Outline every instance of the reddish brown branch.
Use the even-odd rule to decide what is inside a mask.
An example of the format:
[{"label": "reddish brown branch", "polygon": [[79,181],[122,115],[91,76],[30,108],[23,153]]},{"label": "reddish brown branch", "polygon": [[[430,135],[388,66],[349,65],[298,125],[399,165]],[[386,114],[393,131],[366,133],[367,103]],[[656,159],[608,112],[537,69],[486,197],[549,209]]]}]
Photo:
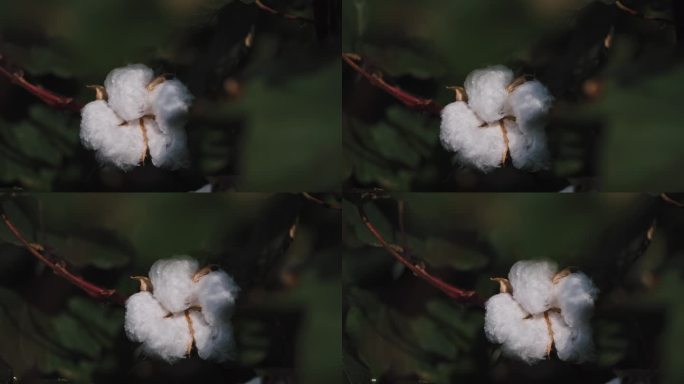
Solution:
[{"label": "reddish brown branch", "polygon": [[409,261],[403,254],[403,249],[386,241],[382,235],[370,220],[361,206],[358,206],[357,209],[362,220],[370,232],[391,255],[400,263],[409,269],[418,277],[424,280],[434,287],[441,291],[451,298],[461,302],[467,302],[482,305],[483,301],[475,291],[471,290],[463,290],[448,283],[429,273],[424,266],[415,264]]},{"label": "reddish brown branch", "polygon": [[300,16],[279,11],[273,8],[266,5],[260,0],[256,0],[255,5],[265,12],[282,17],[286,19],[308,23],[313,24],[314,20],[306,17]]},{"label": "reddish brown branch", "polygon": [[342,60],[374,86],[384,91],[402,103],[409,108],[437,115],[440,114],[442,107],[432,99],[422,98],[409,93],[394,85],[388,83],[378,71],[370,71],[360,65],[362,60],[358,55],[350,53],[342,53]]},{"label": "reddish brown branch", "polygon": [[645,20],[654,21],[666,24],[673,24],[675,23],[671,20],[663,18],[649,16],[641,13],[636,10],[625,5],[620,0],[616,0],[615,4],[617,8],[631,15],[641,18]]},{"label": "reddish brown branch", "polygon": [[660,195],[661,199],[667,203],[679,208],[684,208],[684,204],[672,198],[666,193],[661,193]]},{"label": "reddish brown branch", "polygon": [[310,201],[314,203],[330,209],[341,211],[342,208],[338,204],[330,203],[324,201],[319,198],[316,197],[311,194],[306,192],[302,192],[302,195],[305,199]]},{"label": "reddish brown branch", "polygon": [[74,273],[67,268],[67,263],[63,260],[56,259],[43,253],[45,248],[37,244],[31,243],[27,240],[6,214],[5,212],[0,212],[0,215],[4,223],[15,238],[34,256],[40,261],[52,269],[54,273],[62,277],[78,287],[92,297],[101,300],[110,300],[122,306],[125,302],[125,298],[118,293],[113,289],[108,289],[100,287],[88,281],[81,276]]},{"label": "reddish brown branch", "polygon": [[[42,100],[43,102],[52,107],[67,109],[79,112],[82,106],[69,97],[63,96],[48,90],[38,85],[33,84],[26,80],[22,71],[11,71],[0,63],[0,75],[23,88]],[[0,61],[4,58],[0,55]]]}]

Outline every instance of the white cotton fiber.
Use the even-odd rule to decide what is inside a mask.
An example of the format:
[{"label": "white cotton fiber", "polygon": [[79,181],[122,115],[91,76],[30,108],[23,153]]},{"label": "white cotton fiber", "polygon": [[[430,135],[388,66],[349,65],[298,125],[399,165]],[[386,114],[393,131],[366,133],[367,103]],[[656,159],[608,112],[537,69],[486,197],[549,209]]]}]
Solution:
[{"label": "white cotton fiber", "polygon": [[515,326],[506,342],[502,344],[502,352],[507,356],[517,358],[529,364],[535,363],[547,357],[547,349],[551,342],[545,320],[543,315],[538,315],[514,323]]},{"label": "white cotton fiber", "polygon": [[177,169],[186,167],[188,163],[187,142],[186,134],[184,128],[173,127],[164,132],[159,129],[159,124],[151,119],[145,119],[145,126],[147,130],[148,144],[151,160],[154,166],[171,169]]},{"label": "white cotton fiber", "polygon": [[543,315],[533,317],[528,315],[513,298],[509,293],[500,293],[491,297],[485,304],[485,334],[492,343],[502,344],[502,349],[505,355],[519,359],[528,363],[532,363],[545,358],[548,346],[550,342]]},{"label": "white cotton fiber", "polygon": [[[82,111],[81,138],[85,147],[96,150],[96,156],[101,162],[114,165],[124,170],[128,170],[140,164],[148,150],[153,166],[176,169],[188,166],[187,140],[184,126],[188,109],[193,98],[186,87],[178,80],[167,80],[156,85],[152,90],[147,88],[153,77],[153,71],[140,63],[112,70],[105,79],[105,83],[108,99],[95,101],[86,105]],[[147,140],[147,149],[141,122],[143,118]]]},{"label": "white cotton fiber", "polygon": [[81,111],[82,118],[80,136],[85,148],[98,150],[97,149],[101,148],[108,138],[108,130],[113,130],[123,122],[116,115],[103,100],[96,100],[85,105]]},{"label": "white cotton fiber", "polygon": [[509,153],[514,167],[523,170],[534,172],[550,168],[550,162],[546,134],[544,128],[533,128],[525,130],[521,130],[515,121],[505,120],[504,124],[506,128],[509,141]]},{"label": "white cotton fiber", "polygon": [[199,357],[203,359],[219,362],[223,362],[229,359],[234,354],[234,339],[231,325],[227,322],[211,325],[207,322],[202,313],[192,312],[191,317],[193,321],[193,326],[195,338],[195,343]]},{"label": "white cotton fiber", "polygon": [[81,111],[82,115],[80,137],[85,147],[96,151],[96,156],[102,163],[114,165],[124,170],[130,169],[139,163],[144,148],[142,132],[136,125],[129,125],[119,119],[103,100],[97,100],[87,104]]},{"label": "white cotton fiber", "polygon": [[493,296],[485,303],[485,334],[491,342],[502,344],[502,350],[505,355],[520,359],[530,364],[547,357],[553,342],[559,359],[570,362],[579,363],[590,360],[593,355],[592,329],[589,320],[598,291],[587,275],[580,272],[572,273],[553,283],[557,268],[553,261],[519,261],[512,266],[509,275],[509,282],[513,293],[500,293]]},{"label": "white cotton fiber", "polygon": [[139,118],[148,113],[149,110],[147,102],[148,94],[147,86],[153,78],[154,74],[152,70],[143,64],[133,64],[125,67],[113,69],[107,76],[104,83],[108,97],[108,103],[118,116],[127,121],[131,121]]},{"label": "white cotton fiber", "polygon": [[127,299],[126,304],[125,322],[124,327],[128,338],[133,341],[142,342],[148,339],[155,331],[161,321],[167,313],[156,300],[150,292],[143,291],[132,295]]},{"label": "white cotton fiber", "polygon": [[587,275],[581,272],[575,272],[561,279],[554,287],[554,306],[561,310],[561,314],[567,324],[572,327],[579,326],[589,321],[593,312],[594,302],[596,299],[599,291]]},{"label": "white cotton fiber", "polygon": [[517,322],[521,321],[528,315],[512,297],[509,293],[499,293],[489,298],[485,304],[485,333],[487,337],[491,342],[501,344],[505,342],[518,328]]},{"label": "white cotton fiber", "polygon": [[505,145],[500,127],[496,126],[487,126],[481,127],[482,122],[472,111],[465,102],[457,101],[447,105],[441,112],[442,119],[440,129],[440,137],[443,147],[456,153],[457,160],[462,164],[474,167],[484,172],[489,171],[500,166],[502,161]]},{"label": "white cotton fiber", "polygon": [[558,357],[562,360],[570,362],[579,363],[591,360],[593,356],[593,345],[591,328],[588,323],[581,324],[571,327],[566,324],[561,314],[551,312],[550,317],[554,338],[554,343]]},{"label": "white cotton fiber", "polygon": [[183,83],[175,79],[170,79],[156,86],[149,94],[149,103],[151,108],[151,112],[155,117],[161,131],[165,133],[172,129],[178,129],[183,127],[193,97]]},{"label": "white cotton fiber", "polygon": [[509,275],[509,281],[513,290],[513,297],[521,306],[527,312],[534,315],[540,314],[549,309],[553,301],[553,286],[552,279],[557,270],[557,264],[553,262],[545,260],[531,260],[529,261],[517,261],[511,268]]},{"label": "white cotton fiber", "polygon": [[508,108],[516,120],[522,131],[526,131],[532,129],[542,129],[544,120],[550,109],[553,103],[554,99],[546,87],[540,82],[536,80],[530,80],[516,87],[510,94],[507,100]]},{"label": "white cotton fiber", "polygon": [[232,278],[225,272],[221,270],[211,272],[203,277],[196,283],[195,290],[196,299],[202,309],[203,316],[209,324],[214,325],[228,320],[232,313],[239,290],[239,288]]},{"label": "white cotton fiber", "polygon": [[442,144],[446,149],[456,152],[456,158],[460,162],[486,172],[500,166],[507,150],[506,139],[501,131],[501,123],[507,129],[508,150],[514,167],[523,170],[533,172],[549,168],[550,164],[544,121],[552,106],[554,99],[546,87],[538,81],[534,80],[521,83],[509,92],[508,88],[514,80],[512,71],[504,66],[498,65],[474,71],[467,76],[464,87],[468,97],[468,102],[459,101],[449,104],[443,109],[440,136]]},{"label": "white cotton fiber", "polygon": [[507,86],[512,82],[514,75],[510,69],[500,65],[496,65],[481,69],[476,70],[470,73],[465,80],[464,87],[468,96],[468,103],[477,116],[487,122],[492,123],[504,117],[506,101],[508,97]]},{"label": "white cotton fiber", "polygon": [[212,269],[209,273],[203,275],[209,268],[198,271],[197,260],[184,256],[155,262],[150,269],[149,276],[152,292],[145,291],[134,294],[126,302],[125,328],[126,334],[130,340],[142,343],[141,349],[146,355],[160,358],[170,363],[188,356],[194,345],[200,358],[220,362],[225,361],[231,357],[235,348],[233,330],[229,320],[233,310],[239,289],[233,278],[224,271]]},{"label": "white cotton fiber", "polygon": [[181,312],[190,307],[192,303],[193,291],[193,276],[198,269],[198,262],[190,257],[184,256],[167,259],[157,260],[150,268],[149,275],[153,288],[154,297],[159,301],[164,308],[173,313]]},{"label": "white cotton fiber", "polygon": [[141,347],[143,352],[147,355],[157,357],[171,363],[183,358],[187,355],[192,342],[192,339],[187,321],[184,314],[180,313],[163,319],[159,322],[153,333],[148,339],[144,340]]}]

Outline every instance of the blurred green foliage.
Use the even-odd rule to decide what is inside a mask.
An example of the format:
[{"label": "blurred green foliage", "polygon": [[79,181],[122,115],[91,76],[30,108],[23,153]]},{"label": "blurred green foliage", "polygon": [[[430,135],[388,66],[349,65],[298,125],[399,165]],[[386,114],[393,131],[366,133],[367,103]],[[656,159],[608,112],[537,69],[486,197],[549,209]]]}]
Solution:
[{"label": "blurred green foliage", "polygon": [[[0,3],[0,52],[7,67],[23,69],[29,80],[55,92],[73,97],[82,105],[94,99],[94,94],[85,85],[102,83],[109,70],[131,63],[145,63],[158,73],[172,73],[188,85],[195,98],[187,128],[191,158],[191,168],[173,173],[146,165],[127,173],[99,166],[92,153],[81,146],[78,136],[80,120],[78,113],[61,111],[44,105],[37,98],[3,78],[0,82],[0,185],[38,191],[61,190],[189,191],[210,183],[222,189],[249,191],[323,191],[337,189],[341,179],[340,119],[339,3],[335,1],[305,0],[264,1],[275,8],[312,19],[312,23],[289,20],[259,9],[252,0],[164,0],[144,1],[31,0]],[[310,164],[316,164],[315,172],[310,172]]]},{"label": "blurred green foliage", "polygon": [[[369,73],[383,73],[386,80],[408,92],[444,105],[454,100],[453,92],[445,87],[462,85],[467,74],[475,69],[496,64],[506,64],[518,74],[532,75],[548,86],[557,100],[547,128],[553,161],[551,170],[530,174],[508,166],[487,174],[464,168],[439,143],[439,117],[411,110],[363,78],[347,65],[343,70],[343,132],[345,177],[349,188],[375,187],[398,191],[557,191],[571,185],[581,190],[627,191],[680,190],[683,184],[677,176],[684,161],[676,143],[684,141],[684,133],[678,128],[682,115],[675,95],[681,82],[681,45],[675,38],[675,25],[640,18],[618,9],[612,1],[571,0],[455,1],[429,0],[425,1],[355,0],[343,4],[343,51],[360,54]],[[675,16],[670,0],[629,1],[625,4],[645,15],[673,20]],[[613,38],[607,46],[606,39],[609,35]]]},{"label": "blurred green foliage", "polygon": [[[490,382],[495,383],[604,383],[617,376],[623,377],[624,382],[656,383],[680,383],[684,376],[677,349],[684,342],[681,294],[684,281],[684,243],[681,236],[684,225],[684,211],[655,196],[628,194],[572,195],[518,194],[398,194],[370,200],[357,197],[346,202],[343,217],[343,321],[344,365],[347,382],[416,383]],[[546,258],[556,261],[561,267],[574,266],[590,275],[601,291],[592,322],[597,358],[591,363],[579,365],[564,363],[555,357],[531,367],[501,356],[500,348],[486,340],[483,329],[484,315],[481,307],[456,303],[397,263],[360,220],[355,204],[362,204],[371,222],[389,242],[409,249],[415,263],[422,264],[434,275],[462,289],[473,289],[484,299],[499,291],[490,278],[506,276],[512,264],[519,260]],[[643,254],[640,250],[648,229],[655,220],[654,240]],[[399,201],[404,203],[404,232],[399,228]]]},{"label": "blurred green foliage", "polygon": [[[339,245],[339,213],[312,203],[297,195],[235,194],[224,195],[164,194],[110,194],[82,195],[51,193],[4,198],[3,209],[29,240],[44,245],[49,252],[63,259],[88,280],[103,287],[116,288],[124,297],[135,292],[138,286],[128,276],[146,275],[151,264],[158,259],[183,254],[193,255],[202,265],[217,263],[236,279],[241,289],[233,321],[238,348],[236,360],[222,365],[202,361],[196,357],[171,365],[146,358],[136,352],[137,345],[126,338],[123,328],[124,309],[112,303],[100,303],[52,272],[20,246],[4,225],[0,229],[0,335],[0,366],[22,383],[41,382],[204,382],[246,382],[257,375],[265,381],[317,383],[339,380],[341,356]],[[293,223],[297,226],[294,241],[289,241]],[[0,381],[9,382],[4,375]]]}]

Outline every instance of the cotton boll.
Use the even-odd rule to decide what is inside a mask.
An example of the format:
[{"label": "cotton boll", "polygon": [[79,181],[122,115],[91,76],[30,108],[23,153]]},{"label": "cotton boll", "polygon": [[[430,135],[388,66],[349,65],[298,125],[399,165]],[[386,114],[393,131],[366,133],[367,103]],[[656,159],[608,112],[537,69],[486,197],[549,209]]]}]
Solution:
[{"label": "cotton boll", "polygon": [[183,83],[175,79],[165,81],[155,87],[149,96],[149,102],[152,114],[156,117],[160,130],[165,133],[174,128],[182,128],[184,124],[193,97]]},{"label": "cotton boll", "polygon": [[547,146],[547,140],[545,132],[542,128],[535,128],[524,130],[520,129],[520,126],[514,121],[506,120],[504,121],[509,141],[509,151],[513,166],[519,169],[534,172],[549,168],[550,164],[549,153]]},{"label": "cotton boll", "polygon": [[210,325],[215,325],[227,320],[232,313],[239,288],[233,279],[225,271],[220,270],[211,272],[200,279],[196,284],[195,290],[196,300],[201,308],[205,319]]},{"label": "cotton boll", "polygon": [[529,364],[535,363],[547,357],[547,350],[551,341],[545,319],[543,315],[538,315],[518,322],[514,322],[514,326],[509,336],[502,346],[502,350],[505,355],[510,357],[517,358]]},{"label": "cotton boll", "polygon": [[219,362],[223,362],[229,359],[233,354],[235,345],[232,328],[230,324],[226,322],[212,325],[206,322],[202,314],[193,311],[190,315],[192,320],[195,340],[195,344],[199,357],[203,359]]},{"label": "cotton boll", "polygon": [[587,275],[581,272],[575,272],[561,279],[554,287],[555,306],[561,310],[561,314],[565,322],[571,327],[575,327],[588,322],[593,312],[594,302],[598,295],[598,289]]},{"label": "cotton boll", "polygon": [[147,132],[148,144],[151,160],[154,166],[162,168],[175,169],[186,167],[188,163],[187,142],[185,131],[181,128],[171,128],[165,133],[160,130],[158,125],[153,119],[144,119],[145,127]]},{"label": "cotton boll", "polygon": [[523,320],[527,315],[520,306],[509,293],[499,293],[489,298],[485,304],[485,334],[491,343],[503,344],[518,328],[517,323]]},{"label": "cotton boll", "polygon": [[192,337],[190,333],[189,326],[183,312],[164,319],[158,322],[158,326],[154,328],[154,332],[147,339],[143,341],[142,347],[142,351],[147,355],[160,358],[170,363],[174,362],[185,357],[187,354],[192,342]]},{"label": "cotton boll", "polygon": [[149,275],[153,288],[153,295],[161,304],[166,309],[171,312],[175,313],[183,311],[192,305],[193,289],[193,276],[198,269],[198,262],[191,258],[185,256],[168,259],[158,260],[150,268]]},{"label": "cotton boll", "polygon": [[505,111],[505,106],[508,95],[507,86],[512,82],[514,75],[511,70],[501,65],[498,65],[476,70],[470,73],[465,80],[464,87],[468,96],[468,103],[473,110],[480,118],[489,123],[493,123],[504,117]]},{"label": "cotton boll", "polygon": [[475,131],[475,128],[483,124],[472,111],[465,102],[460,101],[456,101],[445,106],[441,112],[440,138],[442,144],[446,149],[457,152],[462,151],[465,147],[463,136],[470,134]]},{"label": "cotton boll", "polygon": [[137,125],[121,124],[123,123],[103,100],[96,100],[86,105],[82,111],[82,116],[80,137],[85,147],[96,150],[96,156],[101,163],[113,165],[124,170],[129,170],[139,164],[144,148],[142,132]]},{"label": "cotton boll", "polygon": [[557,264],[553,262],[545,260],[536,261],[531,260],[529,261],[517,261],[511,268],[509,275],[509,281],[513,290],[513,297],[521,306],[524,310],[533,315],[537,315],[542,313],[550,308],[553,300],[553,286],[552,279],[557,270]]},{"label": "cotton boll", "polygon": [[110,133],[107,131],[116,129],[123,121],[112,111],[104,100],[97,100],[89,103],[84,106],[81,111],[81,123],[80,138],[86,148],[93,149],[98,149],[107,144]]},{"label": "cotton boll", "polygon": [[511,93],[507,101],[509,109],[516,118],[516,120],[520,126],[521,130],[526,131],[528,127],[533,128],[543,125],[543,121],[552,106],[554,99],[545,86],[537,80],[532,80],[524,83],[516,87]]},{"label": "cotton boll", "polygon": [[502,349],[505,355],[522,360],[530,364],[545,358],[550,340],[543,315],[532,317],[527,314],[513,298],[509,293],[500,293],[491,297],[485,304],[485,334],[491,342],[502,344]]},{"label": "cotton boll", "polygon": [[132,295],[127,299],[126,303],[125,322],[124,326],[127,337],[131,340],[137,342],[143,342],[151,337],[162,320],[167,313],[156,300],[150,292],[143,291]]},{"label": "cotton boll", "polygon": [[593,345],[591,328],[588,323],[579,323],[572,327],[568,326],[561,315],[557,313],[551,313],[549,316],[554,337],[554,342],[558,357],[562,360],[570,362],[579,363],[591,360],[593,356]]},{"label": "cotton boll", "polygon": [[500,166],[505,147],[501,130],[498,125],[481,127],[482,123],[465,102],[458,101],[449,104],[442,110],[441,117],[440,138],[443,146],[447,149],[456,152],[456,158],[460,163],[474,167],[484,172],[489,171]]},{"label": "cotton boll", "polygon": [[139,118],[148,113],[149,108],[147,103],[148,93],[146,87],[153,78],[154,74],[152,70],[143,64],[134,64],[112,70],[107,76],[104,83],[108,97],[108,102],[112,109],[123,119],[127,121],[131,121]]}]

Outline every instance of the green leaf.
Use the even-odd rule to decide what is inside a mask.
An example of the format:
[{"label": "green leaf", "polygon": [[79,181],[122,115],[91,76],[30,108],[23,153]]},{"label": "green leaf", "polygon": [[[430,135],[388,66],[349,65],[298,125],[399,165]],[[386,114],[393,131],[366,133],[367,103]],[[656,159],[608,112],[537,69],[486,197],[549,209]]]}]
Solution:
[{"label": "green leaf", "polygon": [[[257,81],[251,84],[240,106],[247,115],[247,137],[245,142],[242,172],[243,176],[241,189],[253,191],[268,190],[306,190],[317,191],[335,189],[340,181],[341,171],[340,121],[339,116],[340,94],[340,65],[336,63],[305,77],[295,77],[281,84],[271,84],[263,80]],[[325,102],[320,102],[323,95]]]},{"label": "green leaf", "polygon": [[674,69],[668,73],[651,77],[632,85],[609,84],[604,97],[596,107],[605,122],[607,129],[604,150],[601,157],[601,172],[604,176],[604,189],[613,191],[684,190],[684,181],[681,177],[681,166],[684,162],[684,153],[680,145],[684,140],[684,132],[681,128],[681,106],[677,101],[681,93],[680,85],[684,80],[684,69]]},{"label": "green leaf", "polygon": [[51,234],[47,236],[46,243],[52,248],[59,251],[59,256],[78,267],[91,266],[103,269],[109,269],[121,267],[128,263],[134,251],[118,241],[108,233],[104,232],[91,232],[89,236],[80,236],[76,234],[57,235]]},{"label": "green leaf", "polygon": [[425,259],[435,266],[448,266],[461,271],[469,271],[481,269],[487,265],[489,261],[487,256],[478,251],[460,244],[437,237],[428,237],[425,242],[425,246],[423,254]]}]

